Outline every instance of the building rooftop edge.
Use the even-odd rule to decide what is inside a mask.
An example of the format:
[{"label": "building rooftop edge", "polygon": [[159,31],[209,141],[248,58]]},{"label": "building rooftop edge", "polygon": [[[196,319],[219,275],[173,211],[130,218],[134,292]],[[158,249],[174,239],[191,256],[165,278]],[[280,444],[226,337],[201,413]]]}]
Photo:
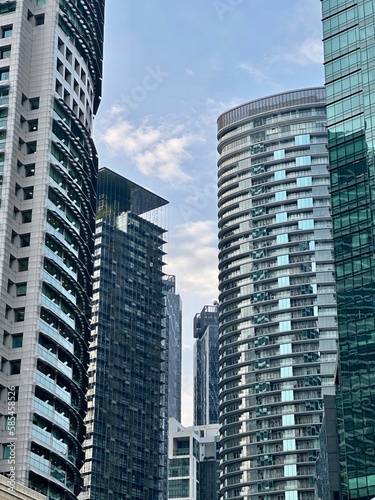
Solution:
[{"label": "building rooftop edge", "polygon": [[[225,111],[218,116],[217,121],[218,127],[218,131],[220,131],[222,127],[219,127],[219,122],[227,115],[238,109],[244,108],[253,105],[262,101],[270,100],[276,97],[290,94],[300,93],[308,91],[325,91],[325,85],[320,85],[322,86],[309,87],[291,90],[273,94],[264,96],[253,100],[248,101],[239,105],[233,107]],[[233,124],[235,123],[241,120],[234,120]]]},{"label": "building rooftop edge", "polygon": [[132,181],[120,174],[104,166],[99,168],[99,177],[103,178],[105,176],[108,178],[112,177],[121,185],[133,192],[136,191],[140,194],[147,198],[148,202],[147,207],[144,211],[138,212],[138,214],[147,212],[157,208],[161,208],[169,203],[169,201],[156,194],[140,185]]}]

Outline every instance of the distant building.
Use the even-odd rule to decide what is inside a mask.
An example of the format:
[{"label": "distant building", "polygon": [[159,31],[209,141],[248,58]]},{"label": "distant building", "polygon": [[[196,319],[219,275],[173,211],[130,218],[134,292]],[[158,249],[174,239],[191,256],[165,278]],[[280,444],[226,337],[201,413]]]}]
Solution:
[{"label": "distant building", "polygon": [[165,299],[165,320],[166,336],[167,390],[168,395],[167,399],[168,417],[172,417],[181,422],[181,377],[182,355],[182,305],[180,295],[176,293],[176,277],[172,275],[165,275],[163,278],[163,287]]},{"label": "distant building", "polygon": [[174,419],[172,417],[169,421],[169,467],[168,482],[169,498],[181,500],[185,499],[194,500],[218,500],[219,496],[219,464],[218,457],[219,435],[219,425],[215,424],[203,426],[184,427]]},{"label": "distant building", "polygon": [[85,482],[81,500],[113,499],[154,500],[162,498],[163,458],[164,421],[165,411],[163,407],[162,388],[165,376],[164,367],[165,332],[163,323],[164,303],[162,278],[163,259],[164,229],[145,217],[167,204],[165,200],[106,168],[99,170],[98,198],[99,202],[97,213],[94,273],[94,288],[88,395],[87,436],[85,443],[86,461],[83,470]]},{"label": "distant building", "polygon": [[214,305],[206,305],[199,314],[194,317],[194,337],[196,341],[194,345],[194,425],[207,425],[219,422],[219,345],[218,338],[219,334],[218,313],[218,307],[215,303]]}]

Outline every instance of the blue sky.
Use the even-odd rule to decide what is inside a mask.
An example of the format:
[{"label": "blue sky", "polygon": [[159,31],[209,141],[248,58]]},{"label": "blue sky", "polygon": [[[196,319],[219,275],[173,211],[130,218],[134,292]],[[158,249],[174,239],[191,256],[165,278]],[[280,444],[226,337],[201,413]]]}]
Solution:
[{"label": "blue sky", "polygon": [[220,113],[245,102],[279,92],[323,84],[320,0],[190,0],[185,2],[173,0],[107,0],[104,61],[103,99],[95,123],[95,137],[101,165],[110,168],[170,201],[159,221],[168,229],[166,266],[165,271],[177,276],[177,287],[183,303],[183,424],[192,425],[192,318],[205,305],[217,300],[216,120]]}]

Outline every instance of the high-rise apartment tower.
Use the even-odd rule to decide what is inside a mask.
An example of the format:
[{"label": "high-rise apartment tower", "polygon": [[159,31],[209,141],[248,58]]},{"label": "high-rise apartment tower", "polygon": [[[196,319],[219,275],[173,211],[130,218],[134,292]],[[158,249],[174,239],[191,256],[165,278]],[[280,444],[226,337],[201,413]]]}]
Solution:
[{"label": "high-rise apartment tower", "polygon": [[86,460],[84,468],[85,487],[79,499],[85,500],[110,499],[156,500],[162,496],[162,486],[166,472],[163,467],[166,463],[165,409],[163,403],[165,332],[163,321],[164,311],[163,278],[163,235],[165,230],[147,218],[150,213],[159,211],[167,202],[158,196],[106,168],[99,170],[95,255],[92,330],[90,358],[87,425],[87,438],[85,442]]},{"label": "high-rise apartment tower", "polygon": [[330,206],[326,124],[325,89],[320,87],[288,92],[256,100],[237,107],[221,115],[218,120],[219,158],[219,288],[220,406],[222,477],[223,499],[270,500],[312,500],[314,492],[314,462],[318,453],[323,394],[333,390],[337,335],[332,233]]},{"label": "high-rise apartment tower", "polygon": [[337,292],[339,346],[339,367],[336,408],[338,420],[340,459],[341,499],[366,500],[375,498],[375,458],[373,445],[375,438],[375,374],[373,369],[375,356],[375,262],[374,257],[375,225],[375,182],[374,159],[375,123],[375,40],[373,35],[375,28],[375,2],[366,0],[324,0],[322,4],[325,69],[327,100],[329,165],[331,180],[333,230],[335,253]]},{"label": "high-rise apartment tower", "polygon": [[[15,459],[15,480],[55,499],[74,500],[81,489],[80,469],[83,463],[82,442],[85,434],[84,419],[86,408],[88,345],[90,334],[90,300],[92,283],[97,169],[97,157],[91,134],[93,117],[97,110],[101,94],[104,0],[19,0],[0,2],[0,181],[1,185],[0,228],[0,288],[1,399],[0,403],[1,443],[0,473],[10,473],[10,457]],[[13,437],[15,446],[9,446]]]}]

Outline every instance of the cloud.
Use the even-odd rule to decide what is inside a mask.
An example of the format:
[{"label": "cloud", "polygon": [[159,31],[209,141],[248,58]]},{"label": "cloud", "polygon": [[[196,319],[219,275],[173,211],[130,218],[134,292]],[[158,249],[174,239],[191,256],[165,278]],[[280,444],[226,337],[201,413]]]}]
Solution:
[{"label": "cloud", "polygon": [[193,407],[192,384],[193,362],[193,318],[207,304],[211,304],[218,298],[217,233],[217,220],[200,220],[195,222],[178,225],[171,229],[168,239],[168,269],[164,271],[175,274],[177,279],[177,292],[181,295],[183,307],[183,343],[182,398],[182,424],[187,425],[193,425]]},{"label": "cloud", "polygon": [[181,224],[174,228],[175,233],[169,233],[169,252],[168,267],[178,278],[178,289],[182,296],[186,295],[191,297],[191,293],[203,303],[212,303],[212,301],[217,300],[218,293],[217,236],[217,222],[212,220],[204,221],[198,221]]},{"label": "cloud", "polygon": [[320,39],[310,38],[303,41],[299,44],[285,52],[280,58],[285,60],[291,63],[294,63],[300,66],[305,67],[314,64],[323,64],[323,45]]},{"label": "cloud", "polygon": [[236,67],[243,70],[250,75],[259,83],[264,82],[269,80],[269,79],[265,72],[259,68],[258,68],[253,64],[249,62],[243,62],[239,64]]},{"label": "cloud", "polygon": [[171,123],[163,122],[157,126],[149,124],[146,120],[138,126],[121,117],[121,106],[115,104],[109,111],[106,117],[99,126],[99,138],[114,156],[123,155],[135,165],[139,172],[147,176],[154,176],[164,181],[171,182],[184,182],[191,178],[184,168],[184,163],[192,159],[190,150],[195,142],[202,142],[201,138],[186,132],[184,126],[178,123]]}]

